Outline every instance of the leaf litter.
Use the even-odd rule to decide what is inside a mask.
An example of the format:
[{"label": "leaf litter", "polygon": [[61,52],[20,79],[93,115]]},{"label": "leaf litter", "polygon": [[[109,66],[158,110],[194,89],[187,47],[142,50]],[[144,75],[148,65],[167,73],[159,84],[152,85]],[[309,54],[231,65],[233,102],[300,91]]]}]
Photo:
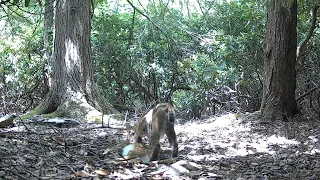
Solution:
[{"label": "leaf litter", "polygon": [[77,124],[66,127],[31,123],[32,120],[23,122],[15,119],[15,127],[0,129],[0,179],[26,179],[30,180],[37,179],[235,179],[239,180],[246,179],[320,179],[320,169],[319,140],[320,136],[319,121],[299,121],[285,122],[278,120],[270,121],[263,118],[257,113],[240,115],[234,114],[228,114],[218,117],[214,117],[202,120],[192,120],[184,124],[176,124],[175,128],[178,137],[179,149],[179,158],[170,158],[171,151],[165,138],[161,144],[160,160],[144,164],[138,159],[123,159],[120,152],[126,141],[126,132],[121,125],[120,121],[111,122],[111,126],[121,128],[105,128],[95,124]]}]

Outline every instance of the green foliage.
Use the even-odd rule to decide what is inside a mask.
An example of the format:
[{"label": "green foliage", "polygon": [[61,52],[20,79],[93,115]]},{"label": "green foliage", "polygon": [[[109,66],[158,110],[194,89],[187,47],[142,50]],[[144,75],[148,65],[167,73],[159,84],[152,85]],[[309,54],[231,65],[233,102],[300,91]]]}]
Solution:
[{"label": "green foliage", "polygon": [[[263,53],[264,11],[262,4],[252,1],[234,1],[230,3],[224,2],[204,5],[214,7],[214,11],[209,11],[205,16],[195,12],[189,13],[187,17],[179,11],[161,3],[148,6],[148,16],[151,22],[139,14],[127,13],[115,13],[105,4],[100,4],[95,12],[93,40],[93,53],[96,64],[96,74],[97,83],[101,86],[105,93],[113,102],[129,106],[133,103],[148,104],[157,101],[168,101],[173,100],[177,106],[184,110],[189,111],[191,116],[200,116],[205,109],[223,105],[232,99],[230,96],[234,96],[239,84],[245,88],[246,97],[259,96],[260,85]],[[238,111],[241,107],[236,108],[232,107],[232,111]],[[257,103],[251,108],[257,111]],[[255,87],[249,90],[247,86]]]},{"label": "green foliage", "polygon": [[[311,38],[303,50],[302,54],[297,61],[297,85],[296,98],[299,99],[300,110],[309,118],[315,117],[318,118],[320,117],[320,100],[320,94],[318,90],[313,91],[303,98],[300,99],[299,97],[314,88],[320,84],[320,64],[319,60],[320,56],[320,33],[319,26],[317,26],[313,33]],[[312,1],[298,1],[298,41],[299,45],[307,35],[307,34],[311,25],[311,20],[310,11],[315,5],[319,4],[319,1]],[[319,9],[318,12],[319,15]]]},{"label": "green foliage", "polygon": [[[122,0],[117,6],[113,1],[94,0],[94,10],[92,36],[92,50],[94,62],[94,79],[103,93],[119,109],[136,106],[148,106],[156,102],[173,101],[181,112],[188,112],[189,117],[199,117],[205,114],[209,115],[227,111],[241,112],[258,110],[260,102],[262,90],[265,26],[266,18],[266,8],[263,1],[244,0],[230,1],[196,1],[201,4],[201,9],[193,10],[191,2],[180,1],[174,5],[175,1],[150,1],[144,4],[135,4],[144,14],[140,14]],[[41,97],[41,90],[33,91],[42,76],[42,67],[46,67],[47,62],[42,58],[42,26],[35,23],[42,23],[38,16],[23,17],[30,14],[17,8],[13,16],[0,15],[6,18],[1,21],[0,52],[0,71],[1,75],[0,86],[2,96],[6,91],[6,102],[15,102],[24,99],[21,110],[27,109],[27,95],[33,99]],[[320,32],[317,28],[298,62],[298,96],[320,82],[311,79],[319,79],[319,40]],[[305,36],[310,24],[310,18],[309,11],[317,1],[298,1],[299,12],[298,21],[298,31],[300,42]],[[11,0],[15,5],[28,6],[28,11],[32,12],[41,10],[41,0],[32,0],[19,1]]]},{"label": "green foliage", "polygon": [[[259,107],[259,100],[261,96],[262,90],[261,82],[262,78],[263,60],[263,45],[265,14],[263,4],[253,1],[232,1],[228,3],[224,1],[219,3],[208,4],[208,7],[214,7],[214,10],[201,18],[190,19],[197,21],[193,24],[200,22],[205,25],[193,30],[199,33],[206,33],[200,44],[199,50],[201,50],[202,54],[206,54],[206,58],[197,58],[197,64],[198,68],[193,68],[194,74],[188,73],[195,78],[199,78],[195,90],[192,94],[187,96],[191,97],[190,100],[186,101],[189,106],[185,105],[181,107],[187,108],[195,114],[200,114],[205,110],[209,108],[210,113],[215,113],[212,107],[218,110],[239,111],[256,111]],[[206,65],[202,62],[206,59]],[[199,110],[195,108],[199,107],[203,108]]]},{"label": "green foliage", "polygon": [[[266,16],[266,8],[264,2],[248,0],[238,1],[211,1],[201,2],[202,11],[190,11],[186,14],[180,10],[169,7],[168,4],[150,2],[146,7],[138,6],[148,17],[150,21],[133,10],[122,13],[118,13],[104,4],[100,4],[101,14],[97,13],[94,22],[95,31],[93,35],[93,43],[96,66],[96,76],[98,84],[102,87],[106,94],[113,102],[128,106],[140,104],[151,104],[156,101],[168,101],[173,100],[176,106],[182,111],[187,111],[190,117],[199,117],[205,113],[210,114],[225,111],[255,111],[259,109],[262,91],[265,28]],[[303,36],[308,30],[309,11],[310,7],[302,5],[304,2],[299,1],[299,21],[298,32]],[[310,61],[318,52],[315,38],[306,51],[315,53],[306,53],[308,61],[317,66],[314,61]],[[187,6],[181,1],[180,7]],[[311,72],[317,72],[314,67]]]},{"label": "green foliage", "polygon": [[[32,1],[28,0],[24,0],[24,7],[25,5],[25,7],[29,7],[30,3],[32,3],[40,5],[42,4],[42,0],[34,0]],[[10,2],[14,5],[18,5],[19,6],[22,1],[23,3],[23,1],[19,0],[13,0]]]},{"label": "green foliage", "polygon": [[128,46],[128,42],[129,32],[128,27],[130,27],[130,14],[113,14],[110,12],[103,6],[98,7],[95,13],[95,17],[93,22],[94,28],[92,35],[92,40],[93,56],[95,63],[95,71],[96,69],[95,78],[97,83],[101,86],[107,97],[111,99],[116,97],[120,93],[127,93],[121,91],[126,91],[127,87],[125,85],[130,75],[131,64],[133,64],[128,57],[129,51]]},{"label": "green foliage", "polygon": [[19,0],[13,0],[13,4],[15,4],[15,5],[19,3]]},{"label": "green foliage", "polygon": [[[10,16],[6,16],[7,19],[2,19],[0,23],[2,24],[0,32],[0,71],[1,75],[0,84],[0,92],[3,98],[2,105],[6,104],[6,107],[4,113],[25,111],[35,106],[41,97],[41,89],[40,87],[44,62],[41,58],[42,36],[41,28],[35,28],[38,24],[36,23],[37,19],[36,17],[31,17],[28,19],[23,19],[23,11],[18,12],[21,16],[16,17],[14,13]],[[34,23],[34,26],[28,22]]]},{"label": "green foliage", "polygon": [[[148,103],[156,101],[165,101],[169,99],[171,95],[173,87],[173,77],[176,73],[176,60],[180,55],[176,54],[176,48],[179,48],[175,40],[180,39],[184,40],[185,36],[173,28],[169,30],[165,28],[161,29],[156,28],[153,23],[148,22],[146,19],[142,19],[140,15],[135,14],[133,23],[133,13],[114,14],[108,10],[104,11],[97,10],[100,12],[108,12],[106,13],[96,13],[96,17],[94,22],[95,32],[93,35],[93,47],[94,57],[97,64],[96,70],[97,72],[96,76],[98,83],[108,94],[114,102],[123,103],[128,100],[127,105],[135,102],[142,103]],[[153,17],[156,19],[161,17]]]},{"label": "green foliage", "polygon": [[189,81],[185,82],[191,87],[191,91],[186,92],[179,92],[175,93],[174,100],[178,104],[181,109],[187,109],[191,116],[200,117],[202,113],[205,109],[209,107],[218,106],[222,105],[223,101],[228,101],[231,99],[223,97],[226,95],[230,95],[235,92],[228,88],[227,89],[223,88],[226,87],[239,79],[239,74],[236,69],[226,64],[225,61],[220,61],[218,59],[214,59],[208,55],[204,54],[197,54],[191,58],[182,60],[178,62],[179,68],[180,71],[185,74],[185,78]]},{"label": "green foliage", "polygon": [[28,7],[30,2],[30,0],[25,0],[25,7]]}]

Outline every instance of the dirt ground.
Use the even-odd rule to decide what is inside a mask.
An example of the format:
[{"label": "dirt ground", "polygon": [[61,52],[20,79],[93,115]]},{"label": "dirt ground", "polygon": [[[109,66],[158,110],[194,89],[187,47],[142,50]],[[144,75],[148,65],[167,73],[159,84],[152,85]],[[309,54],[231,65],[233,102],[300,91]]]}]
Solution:
[{"label": "dirt ground", "polygon": [[[300,121],[296,120],[291,122],[273,121],[265,120],[257,114],[246,114],[242,115],[232,114],[227,114],[219,117],[214,117],[203,120],[192,120],[182,124],[182,120],[178,118],[175,128],[178,136],[179,150],[179,156],[176,160],[169,157],[170,150],[164,138],[159,161],[146,164],[139,163],[139,158],[135,161],[115,161],[122,159],[117,148],[126,139],[126,131],[119,128],[104,128],[96,124],[77,124],[72,121],[68,124],[58,125],[38,122],[41,117],[23,122],[16,118],[14,127],[0,129],[0,179],[26,179],[30,180],[37,179],[235,179],[239,180],[246,179],[320,179],[319,130],[319,122],[313,121]],[[111,122],[111,127],[121,127],[122,122]]]}]

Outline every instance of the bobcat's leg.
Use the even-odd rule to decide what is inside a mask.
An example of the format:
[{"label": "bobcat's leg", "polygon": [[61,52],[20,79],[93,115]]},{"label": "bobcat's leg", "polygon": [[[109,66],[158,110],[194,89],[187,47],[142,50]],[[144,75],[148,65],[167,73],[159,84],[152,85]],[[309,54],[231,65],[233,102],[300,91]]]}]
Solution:
[{"label": "bobcat's leg", "polygon": [[160,143],[159,145],[160,137],[160,131],[159,133],[158,129],[154,129],[151,134],[150,139],[150,144],[153,149],[153,151],[151,156],[150,161],[154,161],[157,160],[159,152],[160,152]]},{"label": "bobcat's leg", "polygon": [[169,141],[170,146],[173,148],[172,153],[172,157],[177,157],[178,155],[178,148],[177,139],[173,124],[168,124],[167,127],[166,132],[165,132],[167,137]]},{"label": "bobcat's leg", "polygon": [[156,161],[158,157],[158,155],[160,151],[160,144],[159,143],[157,144],[153,147],[152,154],[150,158],[150,161]]}]

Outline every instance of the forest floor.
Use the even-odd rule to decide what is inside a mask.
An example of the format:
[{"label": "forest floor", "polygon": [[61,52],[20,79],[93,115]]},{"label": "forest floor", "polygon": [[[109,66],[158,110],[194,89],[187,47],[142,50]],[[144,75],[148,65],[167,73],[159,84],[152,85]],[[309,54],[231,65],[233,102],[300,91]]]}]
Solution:
[{"label": "forest floor", "polygon": [[[232,114],[227,114],[223,116],[188,122],[182,124],[178,122],[175,127],[178,137],[179,155],[177,159],[163,160],[146,164],[114,161],[120,157],[118,153],[109,151],[123,142],[126,134],[124,130],[112,128],[102,128],[94,124],[83,124],[75,126],[71,123],[67,126],[59,127],[37,123],[32,119],[28,121],[15,120],[15,127],[0,129],[0,179],[118,179],[235,179],[239,180],[246,179],[320,179],[320,142],[320,123],[315,121],[299,122],[267,121],[262,119],[258,114],[245,114],[240,116]],[[163,149],[160,153],[160,158],[166,157],[168,153],[167,143],[162,144]],[[111,122],[112,127],[120,126],[122,122]]]}]

